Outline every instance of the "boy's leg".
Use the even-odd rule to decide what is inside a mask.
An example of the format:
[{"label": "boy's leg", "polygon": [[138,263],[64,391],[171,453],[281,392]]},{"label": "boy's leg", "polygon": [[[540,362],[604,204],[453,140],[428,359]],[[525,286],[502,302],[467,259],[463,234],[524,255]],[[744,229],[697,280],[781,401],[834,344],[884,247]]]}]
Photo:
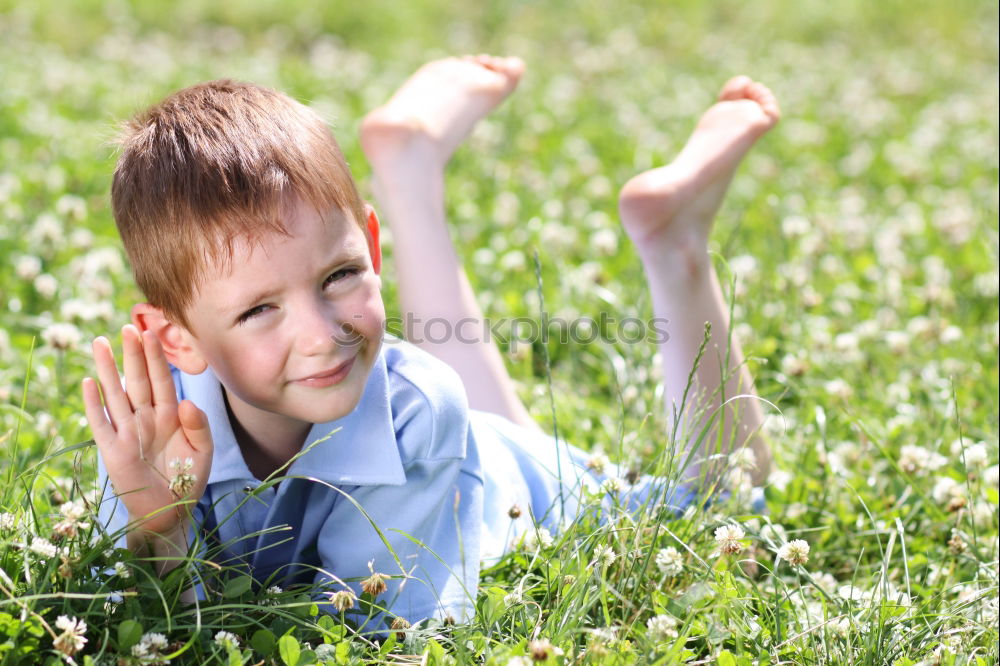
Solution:
[{"label": "boy's leg", "polygon": [[[757,457],[755,480],[759,485],[767,475],[772,457],[759,431],[764,416],[757,398],[740,398],[723,407],[723,401],[739,394],[753,394],[753,386],[738,343],[733,340],[727,354],[729,325],[728,310],[706,248],[712,222],[739,162],[756,140],[779,120],[779,107],[769,89],[744,77],[736,77],[723,86],[719,101],[705,113],[678,157],[669,165],[638,174],[622,188],[619,205],[623,226],[635,245],[647,275],[656,317],[668,320],[669,339],[660,345],[669,420],[680,406],[692,367],[703,339],[705,322],[711,323],[711,337],[696,372],[681,423],[688,438],[695,436],[705,420],[690,418],[696,410],[705,416],[718,411],[719,423],[723,423],[723,442],[734,447],[749,445]],[[729,376],[722,391],[718,391],[723,375]]]},{"label": "boy's leg", "polygon": [[525,65],[518,59],[478,56],[434,61],[418,70],[385,105],[367,115],[361,127],[361,144],[373,168],[375,192],[383,214],[392,231],[399,293],[403,317],[413,317],[408,333],[417,344],[452,366],[465,382],[471,407],[496,413],[525,426],[538,428],[519,398],[498,349],[484,335],[483,316],[450,237],[444,213],[444,169],[452,153],[469,134],[476,122],[492,110],[517,86]]}]

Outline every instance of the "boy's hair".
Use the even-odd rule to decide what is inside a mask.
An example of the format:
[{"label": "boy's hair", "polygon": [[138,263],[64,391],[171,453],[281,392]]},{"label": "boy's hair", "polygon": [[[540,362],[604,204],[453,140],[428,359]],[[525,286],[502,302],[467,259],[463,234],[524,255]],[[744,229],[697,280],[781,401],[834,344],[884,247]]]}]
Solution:
[{"label": "boy's hair", "polygon": [[298,195],[324,215],[335,206],[351,215],[366,230],[364,205],[342,154],[326,123],[313,111],[279,92],[249,83],[221,80],[192,86],[177,92],[127,122],[119,141],[122,150],[113,176],[112,201],[114,216],[137,283],[148,301],[177,323],[188,327],[185,310],[193,301],[199,281],[210,264],[230,265],[237,239],[257,245],[268,232],[288,233],[281,221]]}]

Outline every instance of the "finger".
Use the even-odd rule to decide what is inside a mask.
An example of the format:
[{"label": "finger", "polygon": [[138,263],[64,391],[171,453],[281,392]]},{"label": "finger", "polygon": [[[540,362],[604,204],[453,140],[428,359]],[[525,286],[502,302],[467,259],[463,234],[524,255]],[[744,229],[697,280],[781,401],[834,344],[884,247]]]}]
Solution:
[{"label": "finger", "polygon": [[152,399],[154,406],[165,406],[169,407],[176,406],[176,391],[174,381],[161,345],[156,335],[149,331],[142,333],[142,344],[145,355],[152,391]]},{"label": "finger", "polygon": [[134,326],[129,324],[122,328],[123,359],[125,379],[126,383],[125,388],[128,399],[134,409],[151,406],[152,399],[151,390],[146,361],[139,332]]},{"label": "finger", "polygon": [[132,410],[122,385],[121,380],[109,341],[102,336],[95,339],[92,345],[95,365],[100,383],[101,392],[113,426],[117,431],[118,425],[132,417]]},{"label": "finger", "polygon": [[204,412],[189,400],[183,400],[180,404],[178,411],[179,420],[186,436],[192,447],[199,453],[211,453],[213,449],[213,442],[208,420]]},{"label": "finger", "polygon": [[116,436],[116,432],[104,409],[97,383],[91,377],[85,377],[82,383],[82,390],[86,416],[98,447],[102,450],[112,445]]}]

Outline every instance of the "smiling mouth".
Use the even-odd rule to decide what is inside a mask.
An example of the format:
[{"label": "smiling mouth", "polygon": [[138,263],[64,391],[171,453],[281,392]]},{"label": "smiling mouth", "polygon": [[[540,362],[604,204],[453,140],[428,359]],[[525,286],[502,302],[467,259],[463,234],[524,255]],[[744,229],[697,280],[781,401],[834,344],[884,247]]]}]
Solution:
[{"label": "smiling mouth", "polygon": [[334,385],[341,382],[350,372],[355,362],[357,356],[353,356],[332,369],[303,378],[294,381],[293,383],[310,387],[324,387]]}]

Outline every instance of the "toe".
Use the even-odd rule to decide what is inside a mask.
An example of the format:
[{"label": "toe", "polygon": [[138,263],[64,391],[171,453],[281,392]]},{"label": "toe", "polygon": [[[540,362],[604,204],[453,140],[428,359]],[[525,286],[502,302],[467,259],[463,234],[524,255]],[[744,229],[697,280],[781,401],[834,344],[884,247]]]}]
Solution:
[{"label": "toe", "polygon": [[745,98],[746,94],[746,89],[754,82],[747,76],[741,75],[732,78],[724,85],[719,95],[719,101],[730,101]]},{"label": "toe", "polygon": [[780,116],[780,110],[776,98],[769,88],[759,82],[753,82],[747,89],[747,96],[754,101],[758,103],[768,116],[776,121]]}]

